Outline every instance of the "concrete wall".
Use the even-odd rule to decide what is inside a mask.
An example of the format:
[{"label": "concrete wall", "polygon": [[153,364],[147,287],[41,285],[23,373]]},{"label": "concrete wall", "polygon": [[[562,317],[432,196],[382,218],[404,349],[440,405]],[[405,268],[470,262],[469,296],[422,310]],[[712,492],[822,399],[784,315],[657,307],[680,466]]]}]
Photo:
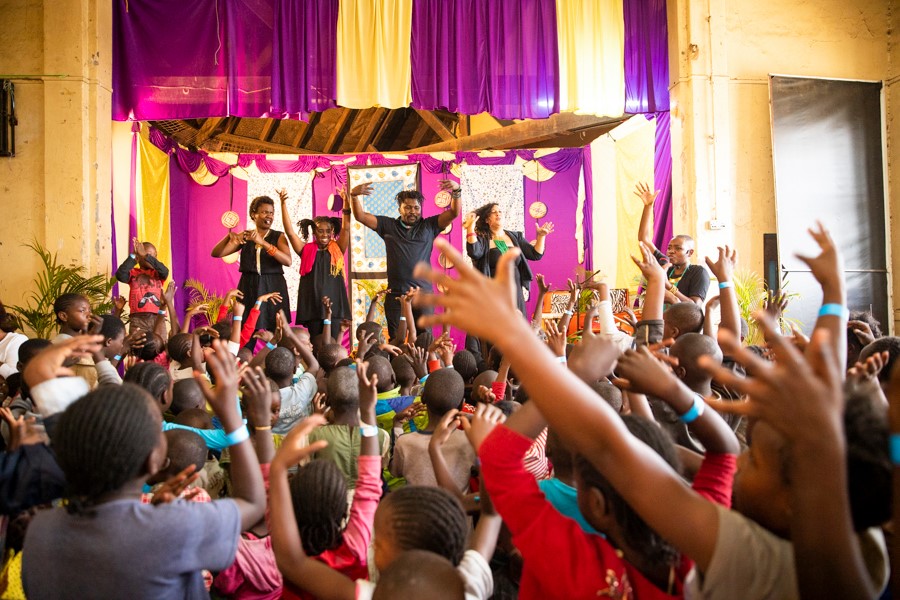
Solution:
[{"label": "concrete wall", "polygon": [[6,0],[0,3],[0,22],[15,25],[0,28],[0,77],[14,79],[17,106],[16,157],[0,159],[0,270],[0,299],[11,304],[21,303],[39,266],[32,252],[21,245],[35,240],[57,253],[62,261],[85,265],[92,273],[110,272],[110,117],[112,50],[111,45],[111,3],[101,0],[45,3],[41,0]]},{"label": "concrete wall", "polygon": [[[891,204],[898,204],[900,189],[900,134],[896,133],[900,111],[898,28],[900,6],[890,0],[669,0],[671,91],[674,102],[672,110],[673,184],[675,230],[696,235],[701,249],[709,250],[722,243],[733,243],[739,250],[742,265],[762,273],[762,235],[776,231],[768,82],[768,74],[887,81],[888,157],[891,161]],[[723,231],[709,231],[706,223],[715,217],[729,224]]]}]

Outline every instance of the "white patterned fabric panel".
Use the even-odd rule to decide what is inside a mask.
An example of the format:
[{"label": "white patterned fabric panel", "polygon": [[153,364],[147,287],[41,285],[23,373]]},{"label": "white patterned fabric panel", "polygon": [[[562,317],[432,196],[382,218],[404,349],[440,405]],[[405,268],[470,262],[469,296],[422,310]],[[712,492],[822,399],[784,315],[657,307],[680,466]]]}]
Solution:
[{"label": "white patterned fabric panel", "polygon": [[[472,165],[462,164],[460,168],[460,184],[462,188],[461,211],[463,216],[489,202],[496,202],[502,211],[504,228],[508,230],[524,231],[524,188],[522,168],[520,165]],[[465,261],[472,263],[467,255]]]}]

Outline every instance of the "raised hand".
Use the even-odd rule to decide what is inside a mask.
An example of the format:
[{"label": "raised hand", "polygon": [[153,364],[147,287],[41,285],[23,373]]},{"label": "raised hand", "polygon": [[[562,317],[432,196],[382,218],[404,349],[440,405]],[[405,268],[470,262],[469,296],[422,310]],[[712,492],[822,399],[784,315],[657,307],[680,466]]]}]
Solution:
[{"label": "raised hand", "polygon": [[486,438],[497,425],[505,422],[506,418],[503,412],[495,406],[488,404],[479,404],[476,408],[475,414],[470,419],[462,418],[460,423],[470,443],[477,453],[481,445]]},{"label": "raised hand", "polygon": [[516,290],[512,270],[520,251],[516,247],[501,255],[494,278],[486,278],[465,261],[458,251],[443,239],[437,239],[434,243],[454,267],[459,277],[455,279],[441,272],[434,271],[422,262],[415,268],[415,276],[440,285],[447,291],[443,294],[420,294],[416,300],[419,304],[444,307],[444,312],[424,316],[419,319],[419,325],[426,327],[447,324],[466,331],[473,336],[496,340],[521,326],[529,326],[516,315]]},{"label": "raised hand", "polygon": [[768,290],[764,301],[763,308],[776,322],[782,315],[788,304],[788,297],[783,291],[773,292],[772,290]]},{"label": "raised hand", "polygon": [[442,447],[449,439],[452,434],[459,426],[460,420],[465,419],[458,409],[452,409],[443,416],[436,427],[429,442],[429,446]]},{"label": "raised hand", "polygon": [[560,357],[565,356],[566,346],[566,335],[565,331],[561,331],[555,321],[550,320],[545,321],[546,333],[546,342],[549,348],[553,351],[556,356]]},{"label": "raised hand", "polygon": [[322,392],[317,392],[314,396],[312,401],[313,411],[316,414],[325,415],[329,408],[326,403],[326,394]]},{"label": "raised hand", "polygon": [[666,273],[655,257],[651,248],[643,242],[639,242],[641,253],[640,259],[631,254],[631,258],[641,271],[642,275],[649,281],[653,278],[664,280],[666,279]]},{"label": "raised hand", "polygon": [[808,232],[820,247],[821,251],[819,255],[815,257],[804,256],[798,254],[797,258],[806,264],[816,279],[824,289],[843,288],[843,270],[841,257],[828,230],[823,226],[821,222],[817,222],[816,229],[810,228]]},{"label": "raised hand", "polygon": [[460,189],[460,184],[452,180],[446,179],[442,179],[438,182],[440,190],[444,191],[448,191],[452,192]]},{"label": "raised hand", "polygon": [[271,420],[272,412],[272,392],[262,368],[258,366],[244,371],[241,377],[242,390],[249,421],[256,427],[268,426]]},{"label": "raised hand", "polygon": [[271,343],[271,342],[274,337],[273,333],[263,329],[254,332],[251,337],[255,339],[260,339],[267,343]]},{"label": "raised hand", "polygon": [[543,274],[537,274],[535,278],[538,288],[538,292],[541,296],[547,294],[550,290],[549,286],[546,282]]},{"label": "raised hand", "polygon": [[287,189],[281,189],[276,191],[279,197],[280,202],[283,204],[287,202],[288,198],[288,194],[286,190]]},{"label": "raised hand", "polygon": [[420,379],[428,374],[427,367],[427,355],[424,349],[412,344],[405,344],[405,353],[404,355],[411,364],[416,375],[416,377]]},{"label": "raised hand", "polygon": [[468,231],[474,232],[474,228],[477,218],[475,212],[468,212],[465,216],[463,220],[463,227]]},{"label": "raised hand", "polygon": [[332,315],[332,302],[328,296],[322,296],[322,303],[325,309],[325,319],[330,320]]},{"label": "raised hand", "polygon": [[363,330],[359,331],[358,339],[357,356],[363,359],[377,340],[377,337],[375,333],[368,333]]},{"label": "raised hand", "polygon": [[852,320],[847,322],[848,332],[852,332],[863,347],[876,340],[876,338],[869,325],[863,321],[856,320]]},{"label": "raised hand", "polygon": [[365,183],[356,186],[351,189],[350,194],[352,196],[367,196],[371,195],[374,186],[370,183]]},{"label": "raised hand", "polygon": [[541,225],[536,225],[536,235],[538,238],[546,236],[553,232],[554,228],[553,223],[548,221]]},{"label": "raised hand", "polygon": [[356,371],[358,379],[360,414],[363,415],[369,414],[370,411],[374,413],[374,407],[377,400],[378,389],[377,391],[378,378],[377,374],[373,373],[369,377],[368,370],[368,363],[361,360],[357,360],[356,365]]},{"label": "raised hand", "polygon": [[605,337],[594,335],[592,326],[593,316],[596,311],[596,307],[592,307],[588,312],[585,318],[585,327],[583,331],[581,343],[575,346],[569,356],[568,361],[569,369],[585,382],[592,383],[611,373],[619,356],[619,350],[616,343]]},{"label": "raised hand", "polygon": [[123,296],[120,295],[113,298],[113,303],[115,307],[117,314],[121,314],[125,307],[127,303],[127,299]]},{"label": "raised hand", "polygon": [[649,395],[658,398],[665,398],[670,391],[679,384],[679,380],[672,371],[671,366],[653,354],[647,346],[643,346],[635,350],[627,350],[618,360],[616,366],[617,377],[612,381],[616,386],[626,391]]},{"label": "raised hand", "polygon": [[182,492],[192,483],[199,479],[200,474],[196,472],[196,466],[191,464],[180,472],[159,485],[154,491],[151,501],[151,505],[157,505],[170,503],[180,498],[184,500],[189,500],[201,492],[202,488],[198,487],[190,490],[182,496]]},{"label": "raised hand", "polygon": [[167,286],[165,291],[163,295],[163,300],[170,310],[174,310],[175,303],[174,303],[177,287],[174,282],[170,282]]},{"label": "raised hand", "polygon": [[405,409],[395,414],[393,421],[395,425],[401,425],[420,414],[426,412],[427,408],[424,403],[418,402],[414,402]]},{"label": "raised hand", "polygon": [[241,246],[246,242],[246,237],[241,233],[229,231],[228,236],[230,245],[234,245]]},{"label": "raised hand", "polygon": [[140,261],[146,257],[146,253],[144,245],[136,236],[132,241],[133,243],[133,250],[137,260]]},{"label": "raised hand", "polygon": [[63,366],[67,360],[89,356],[101,350],[105,338],[101,335],[79,335],[48,347],[33,357],[28,363],[22,376],[31,389],[42,382],[64,376],[71,376],[75,373],[70,369]]},{"label": "raised hand", "polygon": [[[269,292],[271,293],[264,294],[258,297],[257,301],[262,303],[269,302],[273,304],[277,304],[282,302],[282,297],[279,292]],[[243,294],[241,294],[241,298],[243,298]]]},{"label": "raised hand", "polygon": [[732,249],[727,245],[723,247],[718,247],[718,258],[714,263],[710,257],[705,258],[707,266],[719,282],[732,281],[734,269],[737,262],[737,251]]},{"label": "raised hand", "polygon": [[348,319],[342,319],[340,323],[340,333],[342,338],[344,332],[349,331],[352,326],[352,320]]},{"label": "raised hand", "polygon": [[297,424],[285,437],[272,463],[273,467],[277,464],[279,468],[287,468],[297,464],[303,459],[311,456],[328,445],[328,441],[322,440],[306,445],[307,437],[316,427],[326,424],[326,420],[322,415],[314,414]]},{"label": "raised hand", "polygon": [[237,366],[233,355],[229,352],[225,343],[220,340],[212,340],[212,351],[206,358],[207,367],[213,375],[216,382],[216,388],[212,389],[209,382],[203,374],[195,372],[194,377],[198,382],[206,399],[229,432],[237,429],[240,418],[237,412],[236,402],[239,380]]},{"label": "raised hand", "polygon": [[646,206],[652,206],[660,192],[660,190],[652,191],[648,184],[643,182],[638,182],[634,191],[634,195],[641,199],[642,203]]},{"label": "raised hand", "polygon": [[33,416],[27,418],[23,415],[15,418],[9,408],[0,408],[0,416],[8,424],[10,435],[9,443],[7,445],[7,452],[11,452],[23,446],[47,443],[49,440],[42,427],[36,426],[36,420]]}]

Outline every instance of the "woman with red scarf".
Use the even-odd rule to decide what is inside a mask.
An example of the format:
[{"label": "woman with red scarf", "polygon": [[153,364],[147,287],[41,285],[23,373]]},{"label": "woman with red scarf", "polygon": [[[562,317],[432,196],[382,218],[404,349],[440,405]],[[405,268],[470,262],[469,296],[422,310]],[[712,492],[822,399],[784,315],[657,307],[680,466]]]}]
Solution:
[{"label": "woman with red scarf", "polygon": [[[351,311],[346,289],[344,255],[349,243],[350,207],[345,201],[341,219],[324,216],[301,220],[298,225],[303,237],[297,235],[291,223],[286,204],[288,196],[283,190],[278,192],[281,202],[283,226],[291,247],[301,258],[296,324],[307,328],[311,339],[323,332],[326,309],[322,299],[328,296],[331,304],[331,319],[338,321],[351,318]],[[314,242],[310,242],[310,227],[313,231]]]}]

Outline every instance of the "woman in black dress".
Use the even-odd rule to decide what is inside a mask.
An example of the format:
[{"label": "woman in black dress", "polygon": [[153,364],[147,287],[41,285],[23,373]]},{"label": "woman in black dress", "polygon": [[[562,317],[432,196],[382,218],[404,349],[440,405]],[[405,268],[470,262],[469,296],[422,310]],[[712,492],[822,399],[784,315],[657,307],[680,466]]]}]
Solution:
[{"label": "woman in black dress", "polygon": [[[286,207],[287,195],[283,190],[278,192],[281,200],[283,225],[290,244],[301,260],[296,323],[307,328],[312,339],[323,332],[325,314],[324,297],[329,297],[331,304],[332,320],[337,321],[350,318],[351,314],[345,280],[345,266],[344,255],[349,244],[350,226],[350,207],[345,201],[341,219],[322,216],[303,220],[298,223],[303,239],[295,233]],[[314,243],[309,242],[310,228],[313,229]],[[333,333],[338,328],[332,327]]]},{"label": "woman in black dress", "polygon": [[287,316],[290,310],[287,287],[282,268],[291,264],[290,252],[287,239],[282,232],[270,228],[274,218],[274,200],[267,196],[260,196],[253,199],[249,208],[250,217],[256,227],[240,233],[229,232],[212,250],[211,255],[220,258],[233,253],[240,249],[240,268],[241,276],[237,287],[243,294],[242,303],[251,308],[259,296],[273,292],[279,292],[283,301],[276,303],[266,302],[261,305],[256,329],[276,330],[276,313],[283,310]]},{"label": "woman in black dress", "polygon": [[547,222],[538,226],[536,232],[536,241],[534,246],[526,240],[521,232],[504,230],[502,223],[502,211],[497,203],[487,203],[466,216],[463,224],[466,231],[466,250],[476,269],[489,277],[494,277],[497,264],[501,255],[511,248],[518,247],[522,252],[517,259],[515,273],[518,309],[525,315],[525,306],[523,287],[529,287],[534,275],[526,262],[539,260],[543,257],[546,236],[553,231],[553,223]]}]

